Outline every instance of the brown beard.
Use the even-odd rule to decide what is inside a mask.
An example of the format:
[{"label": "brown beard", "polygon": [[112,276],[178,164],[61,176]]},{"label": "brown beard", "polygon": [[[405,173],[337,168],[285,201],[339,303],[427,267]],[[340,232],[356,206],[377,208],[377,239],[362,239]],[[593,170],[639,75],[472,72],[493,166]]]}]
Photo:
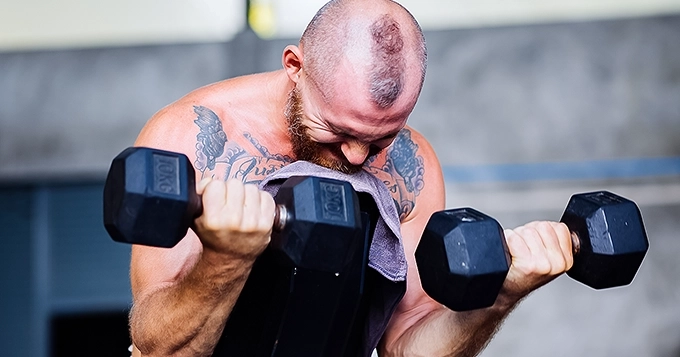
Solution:
[{"label": "brown beard", "polygon": [[[302,100],[299,92],[296,87],[290,92],[286,107],[285,115],[289,124],[288,130],[292,145],[293,152],[297,160],[307,161],[324,167],[348,174],[356,173],[362,169],[363,165],[355,165],[348,162],[345,158],[339,146],[319,143],[312,140],[307,133],[308,127],[301,123],[304,117],[302,106]],[[341,160],[322,156],[325,151],[329,151]]]}]

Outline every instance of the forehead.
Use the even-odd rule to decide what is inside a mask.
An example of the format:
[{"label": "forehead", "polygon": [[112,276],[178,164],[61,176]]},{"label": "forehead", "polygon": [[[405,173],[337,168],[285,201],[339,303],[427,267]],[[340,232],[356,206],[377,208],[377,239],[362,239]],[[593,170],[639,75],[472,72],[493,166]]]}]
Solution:
[{"label": "forehead", "polygon": [[354,136],[369,139],[381,138],[386,135],[398,132],[405,124],[416,102],[418,90],[406,87],[393,105],[388,108],[381,108],[371,100],[369,92],[369,81],[356,67],[346,65],[349,63],[345,62],[337,67],[333,79],[323,91],[318,87],[322,84],[314,83],[307,88],[305,102],[309,102],[310,111],[307,115],[318,116],[324,121],[335,128]]}]

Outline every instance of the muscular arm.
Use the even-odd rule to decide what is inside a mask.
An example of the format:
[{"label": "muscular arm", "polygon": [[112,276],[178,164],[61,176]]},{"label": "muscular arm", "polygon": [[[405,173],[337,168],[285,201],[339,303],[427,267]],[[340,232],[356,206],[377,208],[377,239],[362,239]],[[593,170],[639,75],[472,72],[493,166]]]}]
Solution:
[{"label": "muscular arm", "polygon": [[[270,196],[261,192],[253,185],[245,185],[238,181],[204,180],[196,190],[203,195],[204,214],[194,221],[195,226],[178,245],[170,249],[133,246],[131,261],[131,280],[134,304],[130,316],[131,337],[135,346],[144,356],[207,356],[211,354],[221,334],[227,317],[230,313],[242,289],[255,259],[268,243],[273,217],[274,203]],[[193,126],[198,112],[192,113],[193,106],[179,103],[160,111],[142,131],[135,145],[152,147],[184,153],[191,158],[196,158],[196,147],[216,142],[199,135],[191,136],[199,130]],[[199,168],[197,180],[203,175]],[[196,145],[196,136],[200,145]]]},{"label": "muscular arm", "polygon": [[438,161],[432,149],[422,136],[411,129],[406,129],[397,138],[388,152],[387,166],[391,169],[390,175],[384,179],[390,188],[400,209],[402,217],[402,233],[405,251],[408,262],[407,292],[394,314],[379,347],[380,356],[472,356],[483,347],[493,334],[504,317],[511,310],[512,304],[473,312],[459,313],[449,310],[427,296],[422,289],[415,260],[414,253],[427,221],[433,212],[444,209],[445,201],[444,182]]},{"label": "muscular arm", "polygon": [[[132,339],[136,347],[142,351],[145,356],[206,356],[211,354],[224,326],[225,321],[240,293],[252,265],[250,261],[238,260],[209,251],[201,250],[195,257],[189,256],[181,257],[189,262],[196,260],[193,266],[187,267],[185,275],[180,275],[163,279],[165,274],[160,273],[162,266],[173,264],[172,256],[178,252],[153,252],[159,248],[134,246],[132,256],[131,275],[134,303],[130,316],[130,326]],[[186,237],[184,241],[174,248],[180,250],[190,243],[191,237]]]},{"label": "muscular arm", "polygon": [[450,310],[429,298],[422,290],[413,256],[414,246],[408,254],[409,263],[408,290],[406,295],[392,318],[380,346],[381,356],[475,356],[482,350],[498,329],[501,323],[516,304],[516,300],[500,300],[492,307],[485,309],[466,312],[455,312]]},{"label": "muscular arm", "polygon": [[[417,132],[412,131],[410,145],[418,150],[406,150],[415,162],[422,162],[423,188],[410,196],[413,201],[407,200],[402,204],[402,233],[405,251],[409,266],[407,278],[407,292],[394,314],[379,346],[380,356],[475,356],[486,346],[504,319],[525,295],[534,289],[546,283],[571,266],[570,255],[571,249],[568,239],[569,234],[565,227],[557,223],[539,222],[505,232],[510,252],[513,257],[512,267],[500,295],[492,307],[468,312],[454,312],[433,300],[423,291],[418,273],[414,255],[419,240],[431,214],[444,208],[445,201],[444,184],[440,166],[431,147]],[[543,249],[551,244],[560,245],[555,248],[569,257],[557,254],[548,261],[545,256],[545,250],[538,249],[539,244]],[[549,236],[552,240],[546,243],[540,240]],[[530,250],[542,258],[537,260]]]}]

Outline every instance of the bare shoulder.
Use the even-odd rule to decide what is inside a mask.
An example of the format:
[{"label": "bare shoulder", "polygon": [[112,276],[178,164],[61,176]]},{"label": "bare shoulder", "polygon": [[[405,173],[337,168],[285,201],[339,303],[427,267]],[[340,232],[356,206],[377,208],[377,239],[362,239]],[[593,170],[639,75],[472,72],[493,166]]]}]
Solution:
[{"label": "bare shoulder", "polygon": [[[191,161],[195,169],[197,182],[204,177],[224,179],[235,177],[252,181],[274,168],[280,167],[288,158],[268,151],[268,147],[252,129],[259,126],[250,123],[258,120],[258,112],[253,112],[248,96],[243,94],[244,88],[253,86],[249,77],[228,80],[209,85],[193,91],[158,111],[146,124],[138,136],[135,145],[156,148],[185,154]],[[132,290],[136,300],[160,287],[175,283],[188,273],[197,262],[202,251],[201,241],[190,229],[186,236],[175,247],[168,249],[156,248],[136,245],[132,247],[131,274]]]},{"label": "bare shoulder", "polygon": [[188,154],[192,152],[193,143],[191,138],[199,131],[194,122],[197,116],[206,110],[201,108],[213,107],[215,111],[220,111],[214,103],[218,103],[218,97],[223,96],[227,93],[230,85],[228,80],[196,89],[183,97],[159,110],[150,118],[142,129],[135,142],[135,146],[145,146]]},{"label": "bare shoulder", "polygon": [[392,195],[399,212],[402,222],[412,219],[415,213],[422,211],[420,207],[425,206],[425,202],[428,202],[427,207],[433,203],[432,194],[443,197],[444,193],[440,166],[434,150],[426,139],[418,132],[407,125],[398,135],[390,146],[380,154],[370,160],[364,168],[377,177],[383,180]]},{"label": "bare shoulder", "polygon": [[[205,103],[211,102],[216,95],[214,87],[223,85],[219,83],[195,90],[177,101],[163,108],[153,115],[145,125],[137,138],[134,145],[156,148],[185,154],[193,163],[195,156],[196,136],[200,131],[195,122],[204,108],[208,108]],[[198,260],[202,250],[202,246],[197,236],[190,229],[186,236],[174,247],[170,249],[133,245],[132,249],[130,271],[131,286],[135,301],[139,301],[147,294],[159,288],[178,281],[189,272]]]},{"label": "bare shoulder", "polygon": [[236,178],[247,183],[257,183],[276,170],[291,162],[292,158],[282,148],[281,141],[268,128],[267,122],[273,120],[267,114],[267,110],[257,105],[260,76],[252,75],[219,82],[196,90],[161,110],[152,117],[142,131],[135,145],[146,146],[183,153],[192,161],[199,180],[206,177],[225,180],[231,178]]}]

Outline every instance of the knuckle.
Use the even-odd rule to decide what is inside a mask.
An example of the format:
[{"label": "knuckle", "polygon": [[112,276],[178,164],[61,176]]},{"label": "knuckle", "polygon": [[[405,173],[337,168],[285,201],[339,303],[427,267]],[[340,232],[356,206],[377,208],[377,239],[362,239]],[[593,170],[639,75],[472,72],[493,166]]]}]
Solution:
[{"label": "knuckle", "polygon": [[203,229],[204,230],[210,232],[216,232],[221,230],[222,226],[221,222],[219,218],[213,215],[208,215],[208,216],[204,218],[202,223]]},{"label": "knuckle", "polygon": [[241,230],[246,233],[259,233],[260,231],[257,218],[252,215],[253,214],[249,214],[244,216],[241,223]]},{"label": "knuckle", "polygon": [[546,258],[539,258],[541,259],[537,259],[534,265],[534,270],[536,274],[541,275],[549,275],[552,271],[552,265],[548,259]]},{"label": "knuckle", "polygon": [[226,187],[226,183],[224,181],[218,180],[211,180],[208,184],[207,188],[208,188],[212,190],[224,191]]},{"label": "knuckle", "polygon": [[551,262],[552,267],[551,272],[552,275],[557,275],[565,272],[570,269],[571,265],[571,254],[565,255],[557,252]]},{"label": "knuckle", "polygon": [[265,221],[263,221],[261,220],[259,225],[258,228],[259,231],[268,236],[271,234],[272,230],[272,223]]},{"label": "knuckle", "polygon": [[546,221],[539,221],[535,227],[536,231],[542,236],[546,236],[548,237],[553,236],[555,235],[555,231],[550,223]]},{"label": "knuckle", "polygon": [[534,240],[539,239],[540,235],[537,229],[533,226],[526,226],[521,229],[520,234],[524,239],[529,240]]},{"label": "knuckle", "polygon": [[230,193],[234,193],[243,192],[245,189],[244,185],[241,181],[231,178],[233,179],[229,179],[226,183],[227,188]]},{"label": "knuckle", "polygon": [[203,231],[212,231],[214,226],[214,223],[212,219],[204,216],[199,221],[199,228]]},{"label": "knuckle", "polygon": [[223,184],[215,180],[211,180],[206,186],[203,193],[203,199],[205,203],[209,204],[215,201],[216,198],[222,196],[221,193],[223,189]]},{"label": "knuckle", "polygon": [[562,257],[561,257],[554,259],[551,265],[551,269],[549,273],[552,275],[560,274],[566,270],[566,260]]},{"label": "knuckle", "polygon": [[239,231],[242,225],[242,220],[241,215],[236,213],[237,212],[231,212],[227,214],[226,214],[223,220],[222,227],[223,229],[234,232]]},{"label": "knuckle", "polygon": [[554,228],[557,233],[561,235],[565,235],[568,236],[572,233],[571,232],[569,228],[565,223],[559,222],[558,223],[554,225]]},{"label": "knuckle", "polygon": [[256,195],[260,191],[258,187],[256,185],[252,184],[245,184],[244,186],[244,190],[247,196],[248,195]]},{"label": "knuckle", "polygon": [[275,206],[275,202],[273,197],[272,195],[265,191],[259,191],[260,200],[263,205],[265,205],[273,207]]}]

